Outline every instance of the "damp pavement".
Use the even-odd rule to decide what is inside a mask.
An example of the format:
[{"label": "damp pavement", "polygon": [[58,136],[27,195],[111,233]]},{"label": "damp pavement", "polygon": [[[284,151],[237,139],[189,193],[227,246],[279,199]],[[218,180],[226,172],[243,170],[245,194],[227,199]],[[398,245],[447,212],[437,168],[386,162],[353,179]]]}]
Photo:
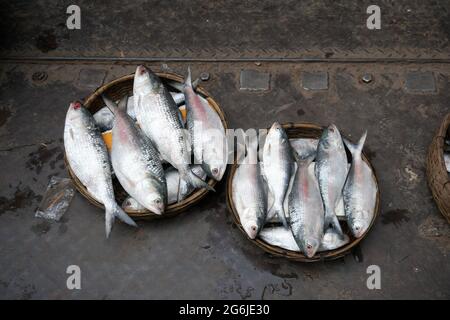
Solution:
[{"label": "damp pavement", "polygon": [[[61,26],[43,25],[35,33],[26,24],[15,26],[25,35],[19,39],[8,36],[0,61],[0,246],[0,299],[115,299],[119,298],[144,299],[450,299],[450,228],[437,209],[427,185],[425,168],[427,150],[436,129],[447,112],[450,99],[450,63],[448,41],[450,32],[443,16],[449,12],[445,2],[435,1],[426,9],[418,1],[400,2],[389,14],[385,24],[396,26],[390,35],[377,34],[372,48],[367,38],[358,39],[350,32],[354,17],[336,28],[329,27],[330,35],[310,33],[319,9],[330,10],[322,1],[310,2],[309,12],[302,2],[300,17],[302,25],[286,12],[286,25],[306,32],[280,34],[259,23],[247,31],[245,19],[265,15],[243,2],[231,10],[224,1],[218,1],[216,7],[202,6],[191,15],[212,11],[220,14],[239,9],[242,15],[230,30],[241,33],[247,47],[243,52],[262,59],[245,60],[235,48],[236,38],[229,39],[218,53],[236,57],[236,61],[190,61],[192,45],[202,55],[219,47],[220,39],[213,39],[215,30],[203,19],[196,28],[205,27],[202,37],[211,40],[211,47],[203,50],[198,43],[180,39],[191,45],[183,61],[169,60],[183,49],[161,40],[161,48],[148,47],[140,54],[139,41],[147,40],[145,33],[130,34],[130,51],[120,56],[121,44],[111,47],[91,29],[103,25],[102,33],[109,31],[120,39],[127,27],[117,30],[101,19],[95,22],[87,15],[85,33],[93,46],[88,50],[79,35],[66,34]],[[381,193],[380,214],[369,234],[352,253],[339,260],[304,264],[272,257],[248,241],[234,224],[226,206],[226,180],[197,205],[177,217],[152,221],[138,221],[139,229],[132,229],[117,221],[109,239],[105,239],[103,212],[77,193],[68,210],[59,222],[35,218],[34,213],[52,176],[67,177],[64,161],[63,131],[65,115],[69,101],[86,98],[97,86],[134,71],[137,61],[56,61],[25,59],[17,57],[80,57],[85,55],[124,57],[128,54],[169,58],[145,63],[153,69],[169,71],[184,75],[189,65],[195,78],[208,73],[200,83],[223,108],[230,128],[267,128],[274,122],[311,122],[323,125],[335,123],[346,137],[355,141],[367,128],[368,132],[365,151],[375,169]],[[302,54],[303,46],[311,48],[311,55],[334,60],[302,61],[264,61],[265,56]],[[66,268],[75,264],[81,268],[81,290],[68,290]],[[378,265],[381,271],[381,290],[367,289],[367,267]],[[364,61],[380,54],[376,46],[398,58],[414,56],[413,61]],[[131,3],[119,9],[113,1],[110,8],[119,19],[125,19],[135,9]],[[409,17],[428,23],[414,25],[415,31],[409,38],[397,24],[409,25]],[[260,0],[263,12],[274,12],[274,19],[287,10]],[[10,4],[11,17],[22,18],[27,8]],[[46,17],[56,17],[61,5],[53,6],[47,1]],[[270,36],[277,45],[277,50],[266,50]],[[397,38],[397,49],[389,45],[392,34]],[[230,22],[218,15],[224,29]],[[154,14],[168,9],[155,5]],[[171,24],[168,29],[173,31],[184,32]],[[444,48],[427,54],[428,48]],[[143,18],[142,13],[136,13],[136,22]],[[328,20],[338,19],[329,11]],[[298,34],[306,35],[297,43]],[[355,62],[354,55],[364,59]]]}]

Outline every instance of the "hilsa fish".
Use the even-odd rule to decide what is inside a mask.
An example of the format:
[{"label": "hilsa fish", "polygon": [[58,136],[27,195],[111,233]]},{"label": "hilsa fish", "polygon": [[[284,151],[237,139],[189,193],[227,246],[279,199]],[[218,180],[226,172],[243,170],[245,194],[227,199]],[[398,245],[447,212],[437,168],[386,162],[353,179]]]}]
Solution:
[{"label": "hilsa fish", "polygon": [[105,209],[105,225],[106,237],[109,238],[113,223],[116,217],[128,224],[137,227],[136,223],[124,212],[116,202],[114,194],[111,176],[111,165],[107,149],[100,132],[96,125],[93,117],[87,109],[79,102],[74,102],[70,104],[66,117],[64,132],[64,143],[67,159],[70,167],[82,184],[86,187],[88,191],[96,200],[104,205]]},{"label": "hilsa fish", "polygon": [[221,180],[226,169],[228,157],[228,149],[225,129],[219,116],[210,106],[207,100],[195,92],[192,84],[190,67],[183,88],[183,92],[186,98],[187,122],[187,128],[189,132],[193,148],[195,162],[200,164],[207,175],[217,181]]},{"label": "hilsa fish", "polygon": [[257,160],[256,153],[248,153],[242,162],[237,168],[232,181],[232,188],[233,192],[232,196],[236,209],[238,213],[240,222],[244,230],[250,239],[255,239],[259,232],[263,227],[266,221],[267,211],[267,190],[262,172],[261,165]]},{"label": "hilsa fish", "polygon": [[273,197],[273,203],[268,212],[268,219],[272,219],[277,214],[285,227],[289,226],[288,225],[283,205],[288,191],[290,181],[295,169],[295,162],[292,149],[285,131],[279,123],[275,122],[270,129],[267,135],[263,150],[263,165],[264,175],[266,179],[269,190]]},{"label": "hilsa fish", "polygon": [[104,95],[103,99],[106,104],[113,112],[115,117],[112,132],[112,140],[111,161],[116,176],[126,192],[146,208],[156,214],[163,214],[167,202],[167,190],[163,167],[158,155],[154,147],[150,141],[139,129],[131,118],[126,114],[126,98],[122,99],[118,106]]},{"label": "hilsa fish", "polygon": [[324,129],[318,144],[316,159],[315,173],[317,177],[322,198],[325,213],[324,230],[328,230],[330,224],[342,238],[343,233],[335,212],[337,206],[340,199],[348,171],[347,158],[343,142],[338,128],[332,124],[328,128]]},{"label": "hilsa fish", "polygon": [[353,235],[357,238],[363,237],[370,225],[373,218],[376,201],[377,187],[372,174],[372,170],[362,158],[362,151],[367,135],[367,130],[356,145],[346,141],[345,142],[352,155],[352,161],[350,169],[343,191],[344,209],[348,224]]},{"label": "hilsa fish", "polygon": [[150,70],[141,65],[137,67],[134,79],[133,90],[136,117],[140,127],[146,135],[152,142],[163,158],[179,171],[181,178],[196,188],[205,188],[209,190],[214,190],[209,184],[193,173],[190,167],[190,153],[188,152],[189,138],[189,134],[183,129],[183,125],[179,115],[178,109],[173,99],[168,90],[157,76]]},{"label": "hilsa fish", "polygon": [[314,173],[309,170],[309,166],[315,157],[315,154],[311,154],[304,159],[297,161],[297,171],[295,175],[291,192],[289,195],[289,206],[290,228],[295,239],[300,249],[306,256],[310,258],[314,256],[320,245],[324,232],[324,211],[318,183]]}]

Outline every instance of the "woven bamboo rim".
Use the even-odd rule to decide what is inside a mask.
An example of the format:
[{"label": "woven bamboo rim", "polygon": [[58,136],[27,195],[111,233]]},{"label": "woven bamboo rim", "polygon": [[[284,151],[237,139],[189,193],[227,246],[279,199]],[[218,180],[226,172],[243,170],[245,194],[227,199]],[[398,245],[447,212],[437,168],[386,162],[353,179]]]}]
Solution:
[{"label": "woven bamboo rim", "polygon": [[432,192],[433,197],[440,211],[450,224],[450,179],[445,164],[443,151],[444,151],[445,138],[447,134],[450,124],[450,112],[444,119],[437,131],[429,148],[427,160],[427,176],[428,184]]},{"label": "woven bamboo rim", "polygon": [[[308,258],[301,253],[284,249],[276,246],[271,245],[258,238],[254,239],[249,239],[240,222],[239,216],[235,207],[232,197],[232,181],[239,164],[233,164],[228,174],[227,183],[227,205],[234,222],[245,236],[253,243],[268,253],[273,256],[286,258],[294,261],[305,262],[313,262],[325,260],[334,260],[345,256],[364,238],[372,227],[379,213],[380,194],[379,190],[378,181],[373,167],[363,152],[362,157],[372,170],[372,174],[377,187],[377,192],[375,209],[373,218],[367,231],[362,237],[358,238],[353,237],[346,223],[341,223],[343,230],[350,238],[350,242],[344,246],[334,250],[317,253],[314,257]],[[319,138],[324,128],[311,123],[288,123],[282,125],[286,132],[289,138]]]},{"label": "woven bamboo rim", "polygon": [[[132,95],[133,87],[134,74],[130,74],[114,80],[100,87],[84,100],[84,104],[87,109],[94,113],[104,106],[101,95],[105,93],[115,101],[120,99],[126,95]],[[197,203],[208,194],[209,191],[205,189],[198,189],[192,193],[185,199],[179,202],[167,206],[164,214],[157,215],[147,210],[126,210],[127,214],[133,218],[142,219],[156,219],[176,216]],[[94,199],[83,184],[78,179],[70,167],[67,161],[67,157],[65,157],[65,164],[69,174],[77,190],[94,205],[100,208],[104,208],[103,204]],[[212,108],[216,111],[220,118],[225,129],[228,128],[224,112],[217,103],[204,88],[198,86],[196,91],[205,97]],[[154,72],[164,81],[171,80],[183,83],[185,79],[181,76],[173,73],[161,72]],[[124,196],[123,192],[117,192],[117,189],[122,189],[116,178],[113,181],[114,187],[119,206],[124,199],[119,199]],[[213,187],[217,184],[217,180],[209,179],[208,184]]]}]

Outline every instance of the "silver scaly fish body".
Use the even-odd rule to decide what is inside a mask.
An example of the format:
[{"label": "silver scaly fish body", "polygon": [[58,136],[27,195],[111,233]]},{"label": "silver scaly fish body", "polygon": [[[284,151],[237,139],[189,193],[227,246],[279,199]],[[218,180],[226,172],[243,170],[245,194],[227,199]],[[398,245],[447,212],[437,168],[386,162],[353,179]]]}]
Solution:
[{"label": "silver scaly fish body", "polygon": [[377,188],[372,173],[371,169],[362,159],[361,154],[367,133],[367,131],[361,138],[356,146],[348,142],[346,144],[352,154],[352,162],[348,176],[343,191],[344,209],[348,224],[353,234],[357,238],[362,237],[368,229],[373,218],[376,201]]},{"label": "silver scaly fish body", "polygon": [[347,175],[348,170],[347,157],[340,133],[335,125],[331,125],[324,130],[318,144],[316,159],[315,173],[318,180],[325,212],[324,230],[328,229],[330,224],[342,238],[343,233],[335,212],[335,209],[338,204]]},{"label": "silver scaly fish body", "polygon": [[114,195],[111,176],[111,166],[107,149],[105,144],[92,116],[87,109],[82,106],[78,101],[70,104],[66,117],[64,132],[64,142],[67,159],[72,170],[80,181],[94,198],[105,206],[106,235],[109,236],[115,216],[119,218],[130,225],[136,226],[133,220],[127,216],[117,204]]},{"label": "silver scaly fish body", "polygon": [[156,214],[163,214],[167,198],[167,190],[163,167],[155,149],[149,140],[137,127],[133,120],[126,114],[124,103],[118,107],[111,101],[104,97],[102,98],[113,111],[115,115],[114,126],[112,130],[112,142],[111,159],[115,174],[121,184],[127,193],[149,210]]},{"label": "silver scaly fish body", "polygon": [[268,133],[266,139],[263,150],[263,163],[264,175],[266,179],[270,193],[272,194],[274,200],[272,206],[269,210],[268,215],[268,219],[272,219],[273,216],[278,215],[285,226],[287,226],[286,216],[283,205],[288,191],[290,181],[295,168],[295,161],[293,157],[293,153],[287,136],[280,124],[274,123]]},{"label": "silver scaly fish body", "polygon": [[[94,118],[96,123],[101,131],[111,130],[113,126],[114,116],[113,112],[109,108],[105,106],[99,110],[94,114]],[[134,108],[134,100],[133,96],[129,96],[127,102],[127,114],[134,120],[136,120],[136,116]],[[174,100],[177,105],[182,105],[184,102],[184,93],[170,92]]]},{"label": "silver scaly fish body", "polygon": [[[277,227],[273,227],[265,228],[260,232],[259,237],[264,241],[269,244],[288,250],[298,252],[302,252],[299,247],[297,243],[290,230],[280,226]],[[325,251],[334,250],[343,246],[347,244],[350,240],[348,236],[344,234],[344,239],[341,239],[339,235],[332,229],[330,227],[325,233],[322,240],[317,252],[321,252]]]},{"label": "silver scaly fish body", "polygon": [[133,88],[136,118],[142,130],[150,139],[157,149],[163,158],[179,171],[181,177],[196,188],[202,187],[212,190],[214,189],[193,173],[190,168],[190,155],[187,147],[189,144],[189,136],[183,128],[183,125],[180,119],[178,109],[172,97],[167,89],[155,74],[143,66],[138,66],[135,75]]},{"label": "silver scaly fish body", "polygon": [[290,228],[295,239],[302,252],[308,257],[314,256],[320,245],[324,232],[324,211],[320,192],[317,180],[314,174],[309,168],[311,163],[315,156],[313,153],[306,158],[297,162],[297,168],[291,192],[289,195],[289,206]]},{"label": "silver scaly fish body", "polygon": [[263,227],[266,221],[267,211],[267,190],[261,170],[261,165],[255,159],[251,159],[247,156],[241,164],[237,168],[232,181],[232,188],[233,192],[232,197],[242,225],[249,238],[254,239]]},{"label": "silver scaly fish body", "polygon": [[[167,203],[168,205],[176,203],[183,200],[191,194],[195,189],[184,180],[179,181],[179,175],[177,170],[171,167],[171,168],[165,170],[165,175],[167,186],[167,196],[168,200]],[[122,204],[122,208],[126,210],[138,210],[140,211],[146,209],[137,201],[131,197],[127,197]],[[192,171],[197,175],[203,179],[206,179],[206,174],[203,170],[200,165],[196,165],[192,167]]]},{"label": "silver scaly fish body", "polygon": [[183,88],[183,92],[186,98],[187,122],[187,128],[189,131],[193,148],[196,163],[200,163],[203,169],[209,176],[217,181],[221,180],[226,169],[227,163],[227,157],[228,153],[225,129],[219,116],[210,106],[207,100],[195,92],[192,86],[190,68],[188,68],[188,74]]}]

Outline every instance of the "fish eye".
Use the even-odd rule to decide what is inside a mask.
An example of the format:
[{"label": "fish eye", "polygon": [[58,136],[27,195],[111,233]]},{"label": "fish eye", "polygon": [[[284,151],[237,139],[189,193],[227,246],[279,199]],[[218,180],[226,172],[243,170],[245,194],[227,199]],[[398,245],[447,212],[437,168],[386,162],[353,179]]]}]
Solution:
[{"label": "fish eye", "polygon": [[213,168],[212,171],[213,174],[216,175],[220,172],[219,171],[217,168]]},{"label": "fish eye", "polygon": [[307,249],[312,249],[312,245],[308,244],[307,247]]},{"label": "fish eye", "polygon": [[158,198],[159,199],[155,199],[154,202],[159,205],[161,202],[162,201]]}]

